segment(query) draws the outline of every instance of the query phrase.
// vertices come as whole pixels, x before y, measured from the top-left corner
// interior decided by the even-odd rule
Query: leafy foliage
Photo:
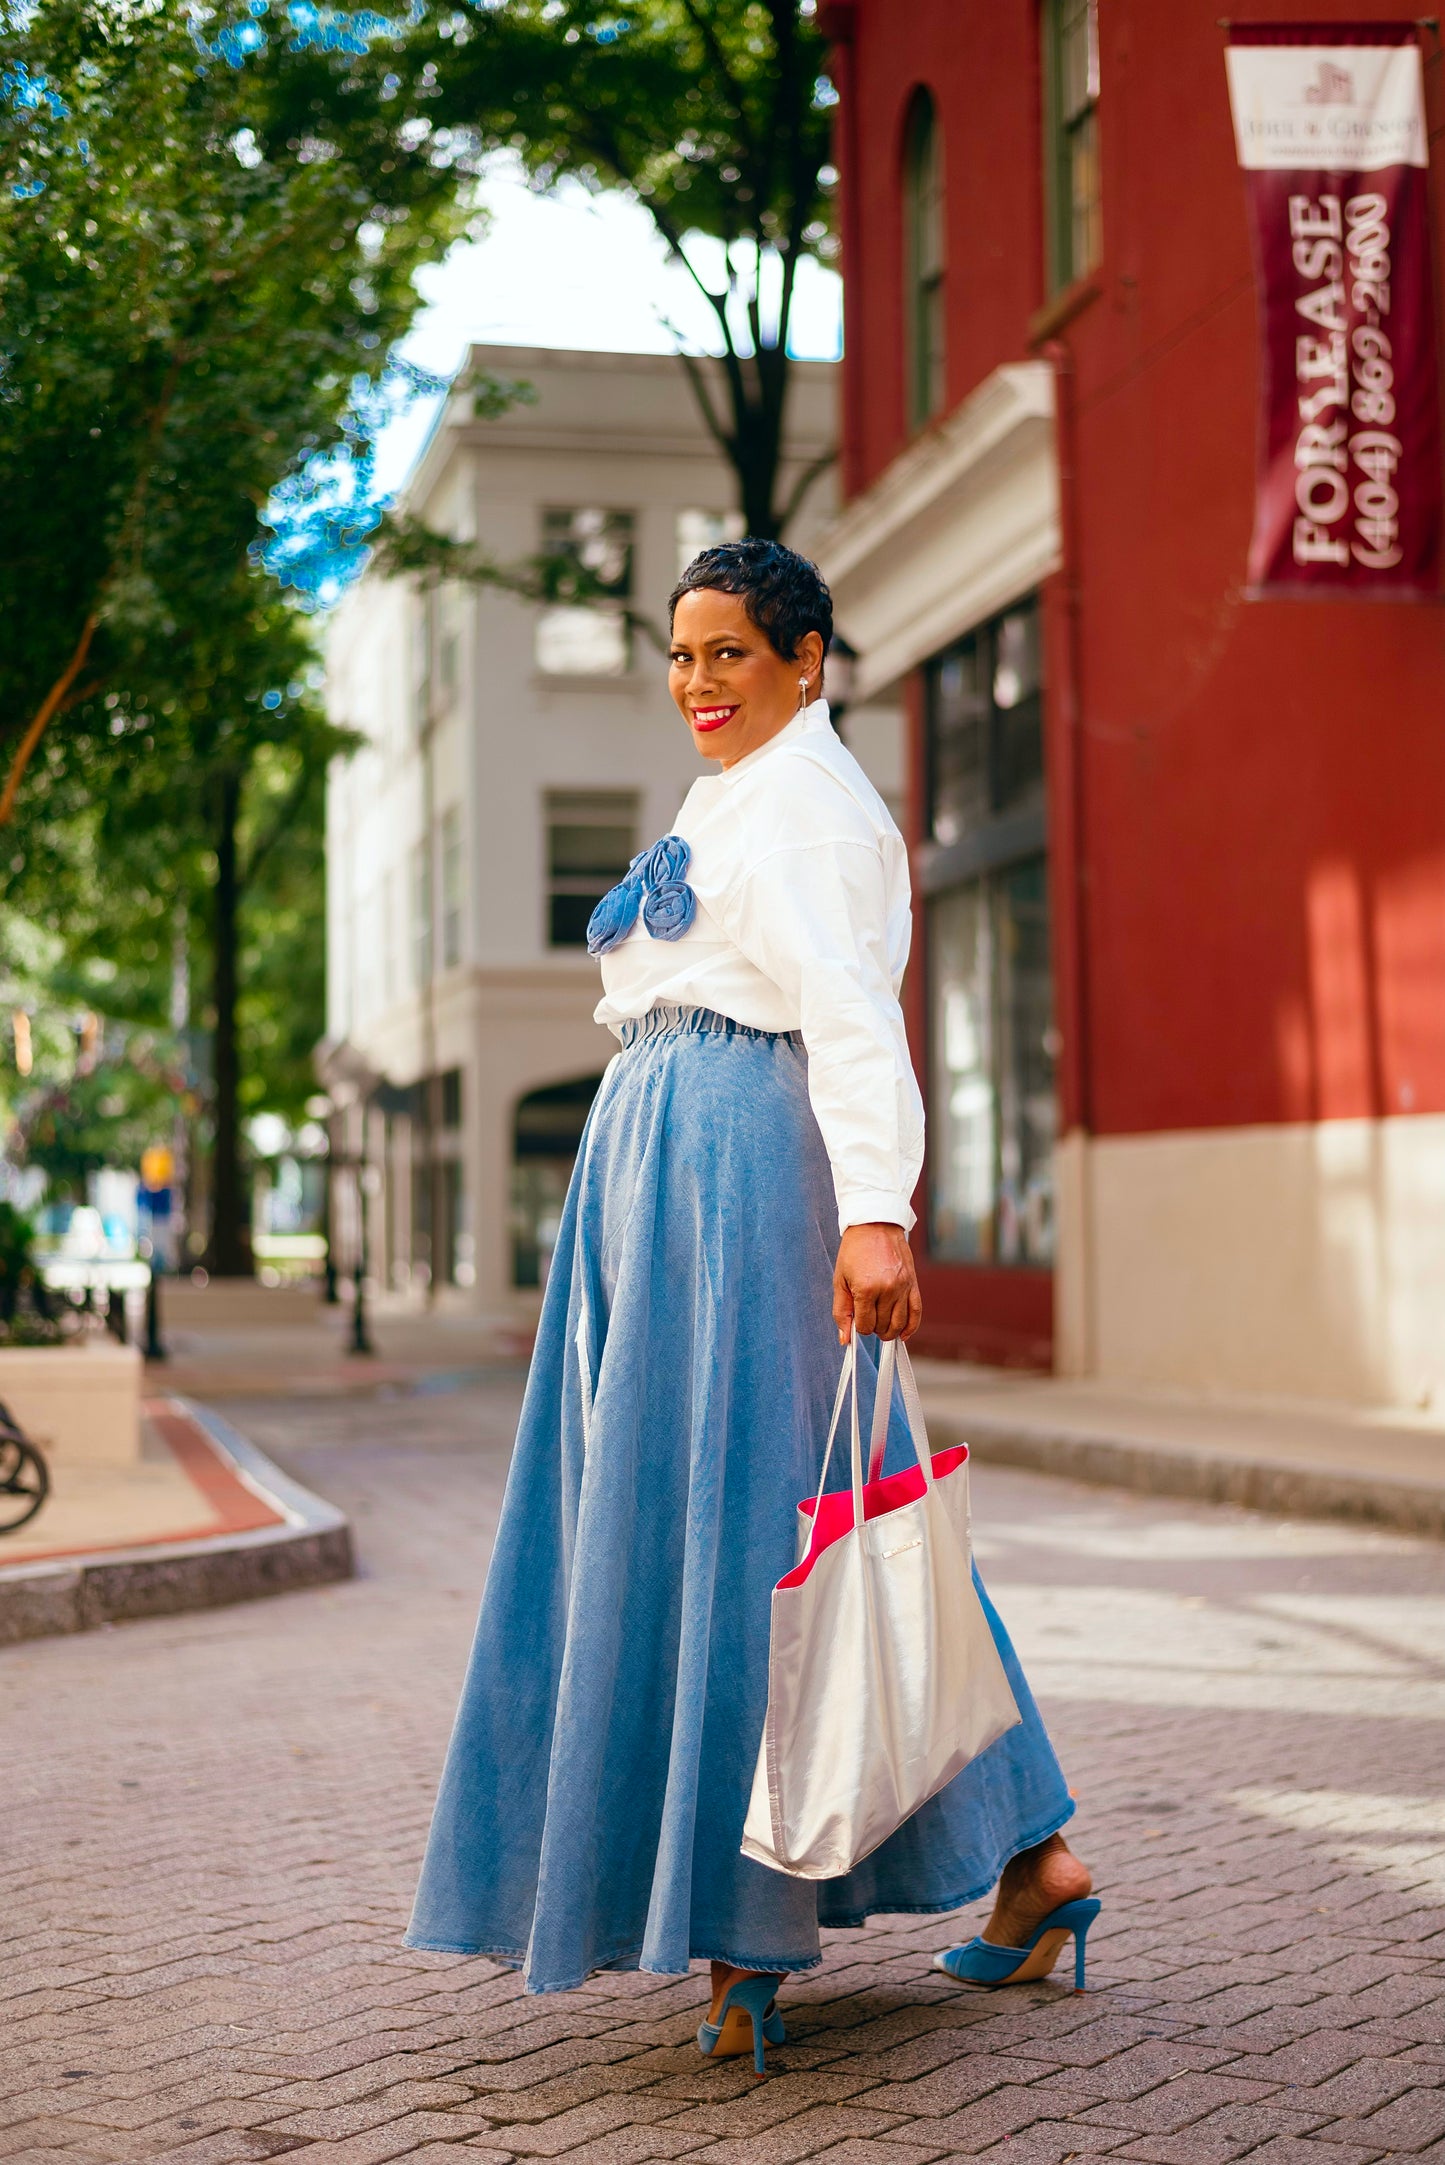
[[[430,78],[395,65],[418,15],[313,5],[188,6],[174,0],[53,0],[0,12],[0,409],[0,825],[14,823],[0,873],[10,905],[57,935],[60,978],[107,980],[102,1005],[143,1031],[166,1027],[178,946],[193,985],[190,1022],[210,1025],[216,1195],[237,1155],[241,1112],[261,1094],[289,1110],[301,1093],[302,1050],[320,1033],[320,844],[325,763],[342,742],[320,711],[310,630],[262,566],[261,513],[320,454],[347,446],[416,304],[412,274],[465,227],[457,187],[466,162],[429,116]],[[90,1107],[128,1153],[127,1118],[88,1087],[33,1128],[30,1146],[79,1175],[92,1152]],[[247,1035],[249,1065],[238,1076],[234,1025]]]
[[[0,71],[32,87],[0,106],[0,183],[15,199],[0,235],[0,481],[10,515],[0,533],[0,739],[20,740],[46,708],[73,713],[122,680],[160,695],[187,672],[189,641],[212,622],[217,586],[243,567],[268,495],[339,430],[357,373],[377,375],[415,304],[411,274],[458,230],[455,161],[372,45],[383,17],[367,16],[365,50],[323,51],[305,34],[267,42],[254,15],[231,27],[255,36],[236,67],[221,27],[199,55],[191,11],[168,0],[145,10],[92,0],[51,0],[0,31]]]
[[[672,253],[687,266],[714,313],[721,363],[683,355],[709,428],[733,466],[748,531],[769,537],[781,533],[813,475],[802,475],[789,498],[781,499],[779,478],[788,386],[788,333],[799,266],[805,257],[831,258],[829,138],[833,93],[825,75],[826,45],[810,7],[795,0],[655,0],[624,11],[589,0],[470,0],[427,21],[404,47],[398,64],[431,87],[437,124],[471,133],[479,150],[512,149],[541,188],[569,174],[591,188],[626,187],[644,204]]]

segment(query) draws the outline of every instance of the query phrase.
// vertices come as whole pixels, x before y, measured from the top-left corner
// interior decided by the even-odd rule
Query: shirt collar
[[[784,728],[763,744],[721,772],[718,778],[725,785],[731,784],[736,778],[774,752],[802,738],[831,728],[829,705],[826,699],[819,698],[795,714]]]

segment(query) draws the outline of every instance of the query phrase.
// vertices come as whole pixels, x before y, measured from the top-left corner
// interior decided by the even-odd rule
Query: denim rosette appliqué
[[[633,858],[626,877],[601,898],[587,925],[587,950],[593,956],[609,953],[628,937],[640,914],[650,938],[671,941],[681,938],[692,924],[696,910],[696,896],[684,877],[692,854],[686,839],[672,833]]]

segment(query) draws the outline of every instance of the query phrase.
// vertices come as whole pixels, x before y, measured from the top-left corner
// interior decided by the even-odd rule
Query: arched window
[[[921,87],[914,96],[905,139],[904,192],[905,343],[909,426],[919,428],[942,409],[944,394],[944,212],[942,144],[934,100]]]

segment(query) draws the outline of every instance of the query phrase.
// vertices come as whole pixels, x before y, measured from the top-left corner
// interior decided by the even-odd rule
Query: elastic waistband
[[[671,1005],[657,1005],[641,1018],[628,1018],[621,1025],[621,1042],[624,1050],[638,1043],[666,1036],[710,1033],[730,1037],[784,1042],[801,1048],[801,1032],[771,1032],[742,1024],[734,1019],[707,1008]]]

